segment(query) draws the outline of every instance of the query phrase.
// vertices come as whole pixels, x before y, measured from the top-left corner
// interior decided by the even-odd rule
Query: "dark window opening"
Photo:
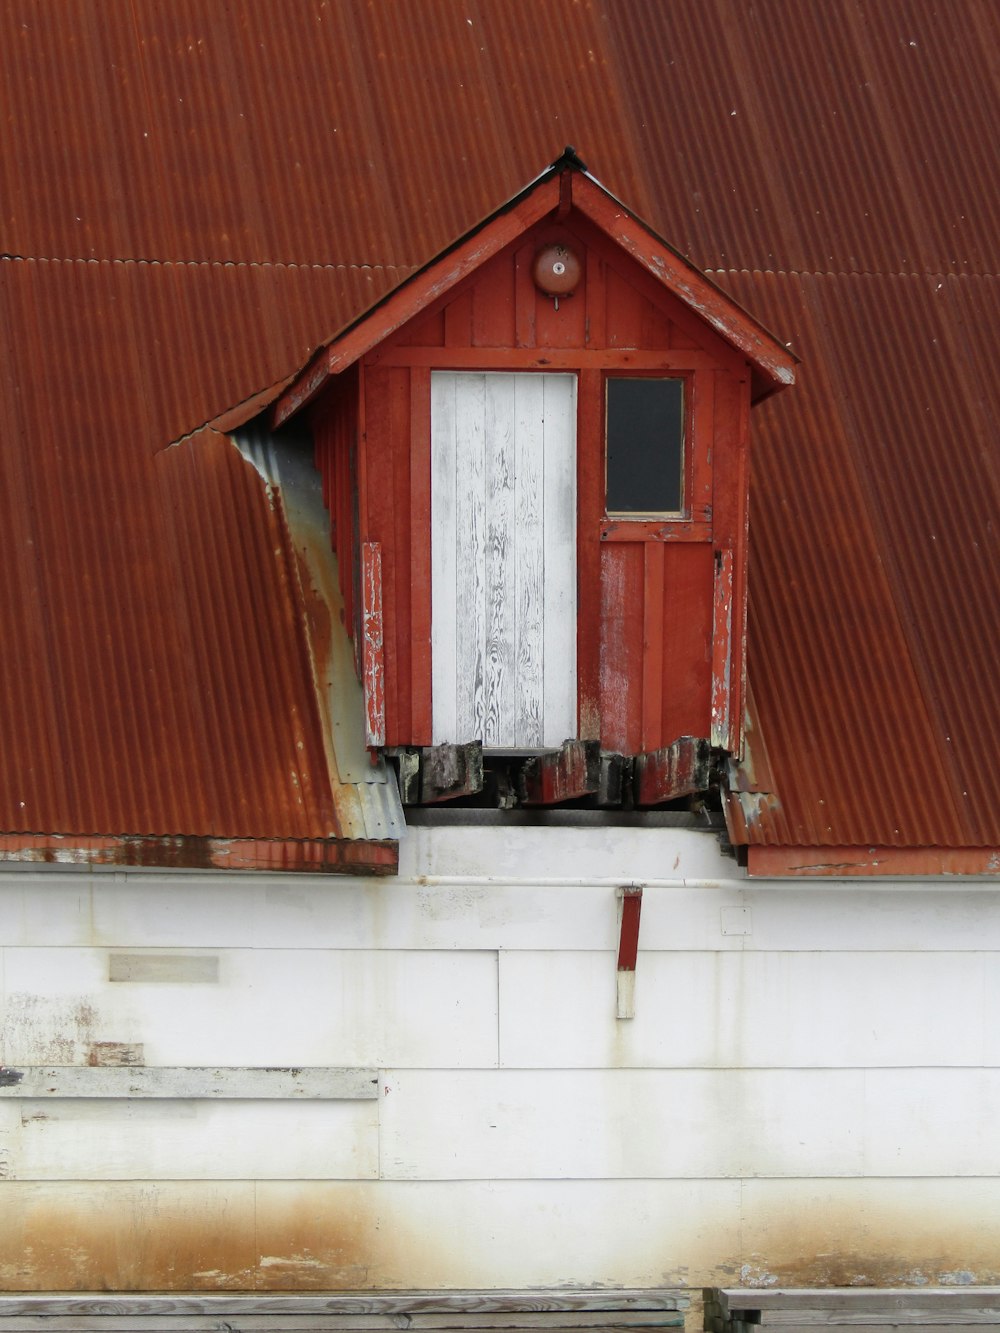
[[[607,379],[606,424],[606,512],[610,515],[680,514],[684,506],[684,381],[679,378],[616,377]]]

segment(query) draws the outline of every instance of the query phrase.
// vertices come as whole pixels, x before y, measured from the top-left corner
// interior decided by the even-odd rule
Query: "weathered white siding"
[[[128,1056],[155,1066],[315,1066],[368,1068],[378,1080],[376,1100],[145,1100],[0,1097],[0,1284],[11,1288],[426,1287],[709,1283],[713,1281],[997,1281],[1000,1202],[1000,893],[996,884],[748,884],[708,834],[662,828],[411,829],[397,880],[12,871],[0,878],[1,1059],[5,1066],[84,1064]],[[634,1020],[615,1019],[616,885],[644,883]]]
[[[488,748],[529,748],[558,745],[576,734],[576,383],[574,375],[434,372],[432,376],[432,640],[433,736],[435,743],[479,740]]]

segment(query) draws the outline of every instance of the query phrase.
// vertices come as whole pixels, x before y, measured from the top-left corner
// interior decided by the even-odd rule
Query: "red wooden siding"
[[[358,605],[359,571],[357,537],[357,460],[358,410],[357,373],[349,372],[342,382],[336,382],[311,416],[315,463],[322,476],[324,502],[331,517],[331,542],[338,561],[338,577],[345,610],[345,627],[357,646],[358,639],[355,633],[355,609]]]
[[[385,678],[383,643],[382,576],[381,547],[377,542],[364,542],[362,546],[362,680],[365,709],[366,745],[376,748],[385,744],[384,682]]]
[[[405,367],[380,367],[362,371],[365,429],[362,439],[362,455],[365,461],[365,480],[360,495],[363,539],[380,542],[383,554],[382,569],[386,744],[405,744],[412,740],[412,674],[410,622],[412,594],[427,596],[424,588],[414,587],[411,564],[410,426],[410,370]],[[429,530],[425,521],[416,541],[429,542]]]
[[[355,561],[358,541],[379,543],[382,554],[385,744],[424,745],[431,743],[430,378],[432,369],[569,370],[578,374],[578,736],[628,754],[662,748],[683,735],[709,737],[724,713],[724,744],[738,746],[741,733],[746,546],[746,455],[750,373],[738,354],[581,215],[572,214],[562,222],[537,224],[365,356],[358,376],[359,410],[352,416],[342,395],[324,397],[318,408],[317,452],[327,488],[339,559]],[[604,510],[604,377],[608,372],[683,375],[686,395],[685,492],[688,515],[683,519],[608,520]],[[542,244],[558,240],[575,248],[584,270],[577,292],[556,302],[536,290],[531,275],[532,260]],[[357,530],[342,489],[350,483],[349,442],[358,441],[357,487],[359,503]],[[717,552],[723,548],[732,578],[732,605],[717,608]]]

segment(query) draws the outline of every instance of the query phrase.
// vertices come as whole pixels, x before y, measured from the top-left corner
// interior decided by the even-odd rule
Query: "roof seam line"
[[[411,262],[303,261],[209,259],[166,259],[146,257],[129,257],[61,256],[0,252],[0,261],[35,263],[113,265],[118,264],[139,266],[253,269],[262,268],[341,271],[362,270],[412,270],[419,266]],[[980,277],[985,278],[1000,278],[1000,271],[986,270],[969,271],[916,269],[910,270],[814,269],[780,269],[740,266],[707,266],[702,269],[705,274],[736,273],[752,275],[756,273],[793,277],[948,278]]]
[[[208,259],[202,260],[189,259],[173,260],[139,257],[101,257],[30,255],[8,252],[0,252],[0,261],[35,263],[113,265],[117,264],[139,266],[253,269],[264,268],[343,271],[358,270],[409,270],[415,266],[409,263],[330,262],[260,261]]]
[[[878,278],[1000,278],[1000,273],[992,271],[960,272],[949,270],[932,270],[918,269],[906,271],[838,270],[802,270],[736,267],[720,268],[706,268],[701,271],[707,274],[770,274],[774,276],[850,278],[855,277]]]

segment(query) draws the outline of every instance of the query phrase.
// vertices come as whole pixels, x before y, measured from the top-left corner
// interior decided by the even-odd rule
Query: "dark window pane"
[[[683,509],[683,436],[684,432],[683,379],[611,378],[607,380],[606,466],[606,509],[609,514],[677,513]]]

